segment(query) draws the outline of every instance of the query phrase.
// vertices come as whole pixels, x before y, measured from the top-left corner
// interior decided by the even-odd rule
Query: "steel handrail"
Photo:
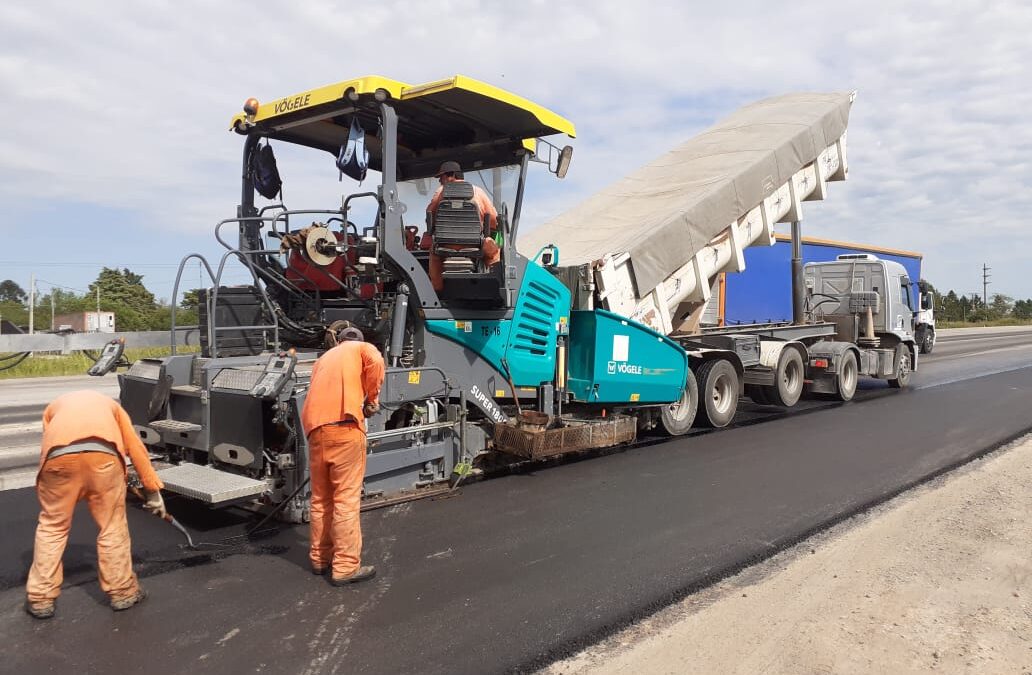
[[[191,253],[184,257],[180,263],[174,285],[171,307],[171,325],[170,332],[171,352],[172,356],[177,354],[176,336],[176,305],[181,277],[187,261],[192,258],[198,259],[205,267],[214,285],[215,279],[210,266],[205,258],[201,255],[197,253]],[[212,316],[209,308],[209,326]]]
[[[227,259],[233,255],[237,256],[248,268],[251,273],[255,286],[259,291],[272,319],[273,323],[265,327],[274,329],[274,342],[275,348],[279,348],[279,324],[274,307],[264,287],[259,282],[257,273],[251,260],[242,252],[238,250],[230,250],[222,256],[214,282],[214,287],[211,296],[211,310],[209,310],[209,321],[208,325],[209,341],[212,359],[217,357],[217,344],[215,340],[216,328],[212,310],[217,307],[217,301],[222,275]]]

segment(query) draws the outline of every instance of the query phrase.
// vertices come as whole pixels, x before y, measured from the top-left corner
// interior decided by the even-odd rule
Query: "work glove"
[[[159,491],[150,492],[145,490],[145,501],[143,505],[144,509],[159,517],[164,519],[168,514],[162,497]]]
[[[370,417],[374,415],[379,411],[380,407],[378,403],[374,402],[369,402],[363,405],[363,414],[366,418]]]

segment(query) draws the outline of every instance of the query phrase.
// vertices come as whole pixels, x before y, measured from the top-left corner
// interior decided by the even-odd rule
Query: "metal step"
[[[162,420],[155,420],[149,423],[149,426],[160,431],[177,432],[196,432],[202,429],[201,425],[189,422],[168,419]]]
[[[259,495],[268,489],[267,482],[205,466],[191,463],[185,463],[155,472],[167,490],[212,504],[218,504]]]
[[[199,397],[202,391],[202,387],[195,385],[179,385],[171,387],[170,392],[174,394],[186,396]]]

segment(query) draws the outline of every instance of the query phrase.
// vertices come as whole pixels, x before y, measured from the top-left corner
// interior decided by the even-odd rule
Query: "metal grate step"
[[[205,466],[189,463],[185,463],[156,472],[167,490],[212,504],[217,504],[262,494],[268,487],[266,482]]]
[[[163,420],[155,420],[149,423],[149,426],[160,431],[179,432],[196,432],[202,429],[201,425],[193,423],[177,420],[165,419]]]

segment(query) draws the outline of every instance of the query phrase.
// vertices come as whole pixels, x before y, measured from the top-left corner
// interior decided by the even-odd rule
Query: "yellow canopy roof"
[[[356,116],[366,132],[371,168],[381,170],[380,148],[376,138],[379,115],[377,95],[389,97],[398,115],[399,159],[399,179],[431,175],[441,161],[452,159],[459,161],[465,171],[514,162],[526,139],[559,134],[575,137],[574,124],[548,109],[507,91],[462,75],[456,76],[415,86],[375,75],[341,82],[278,99],[261,102],[252,126],[248,128],[243,112],[233,117],[232,128],[243,133],[254,133],[335,153],[346,139],[351,119]]]

